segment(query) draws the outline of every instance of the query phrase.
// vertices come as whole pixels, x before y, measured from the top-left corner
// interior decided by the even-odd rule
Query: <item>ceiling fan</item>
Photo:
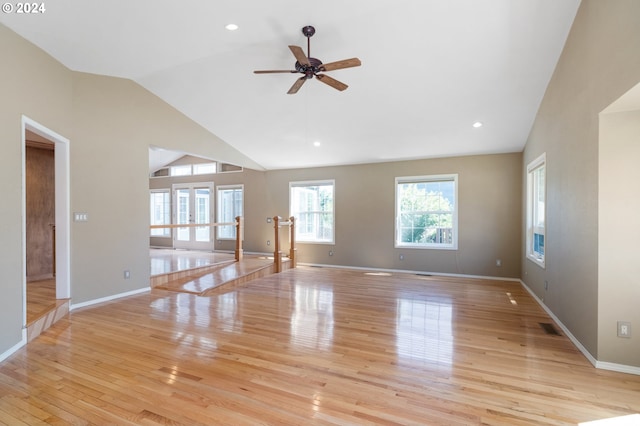
[[[323,72],[352,67],[361,66],[361,61],[357,58],[352,58],[324,64],[318,59],[311,57],[310,50],[310,39],[315,33],[315,28],[312,26],[306,26],[302,28],[302,32],[307,38],[307,54],[305,55],[304,51],[301,47],[292,45],[288,46],[295,57],[296,61],[294,66],[296,70],[257,70],[253,72],[257,74],[278,73],[300,73],[304,75],[297,79],[287,93],[292,94],[297,93],[304,83],[315,76],[320,81],[340,91],[347,89],[347,85],[325,74],[319,74]]]

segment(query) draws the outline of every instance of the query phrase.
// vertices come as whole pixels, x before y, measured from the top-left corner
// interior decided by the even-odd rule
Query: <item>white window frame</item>
[[[294,216],[296,225],[296,242],[303,243],[326,244],[335,244],[335,180],[319,180],[315,181],[305,181],[289,182],[289,206],[290,216]],[[331,186],[332,190],[331,212],[321,210],[306,212],[307,213],[317,214],[330,213],[331,215],[331,234],[329,239],[320,239],[313,237],[309,237],[309,233],[302,232],[301,226],[305,223],[300,217],[300,212],[293,205],[293,188],[315,187],[318,186]]]
[[[217,222],[220,223],[227,222],[221,216],[223,204],[220,198],[221,191],[230,190],[241,190],[242,194],[242,203],[240,212],[236,212],[234,207],[233,222],[235,219],[235,217],[244,215],[244,199],[245,201],[244,184],[236,184],[234,185],[221,185],[217,186],[216,193],[216,214]],[[236,230],[235,225],[225,225],[223,226],[217,226],[216,235],[218,240],[236,240]],[[231,226],[233,226],[232,237],[223,237],[220,235],[222,230]]]
[[[458,250],[458,212],[459,208],[458,187],[458,174],[441,174],[439,175],[413,176],[403,177],[396,177],[395,182],[395,230],[394,247],[399,248],[431,249],[444,250]],[[429,183],[432,182],[453,182],[454,188],[454,196],[452,216],[452,243],[414,243],[402,242],[401,231],[402,233],[400,213],[401,203],[399,191],[399,185],[410,183]],[[449,213],[444,211],[433,211],[434,214]]]
[[[172,177],[187,176],[191,176],[192,174],[192,169],[190,164],[186,165],[178,165],[170,166],[169,169],[169,175]]]
[[[154,189],[150,190],[150,224],[153,225],[170,225],[171,223],[172,208],[171,203],[171,190],[168,188],[164,189]],[[166,197],[168,197],[168,202],[167,206],[168,210],[165,214],[168,218],[168,223],[156,223],[154,220],[154,216],[153,205],[151,205],[151,196],[158,193],[162,193]],[[171,228],[156,228],[154,229],[150,229],[150,237],[159,238],[172,238]],[[162,232],[162,235],[154,235],[154,231],[155,233]]]
[[[547,169],[546,152],[527,164],[527,207],[526,216],[527,220],[526,245],[526,254],[528,259],[543,268],[546,268],[546,247],[547,243],[546,230],[546,195]],[[541,253],[535,249],[535,238],[533,234],[542,235],[543,239],[543,248]],[[543,172],[543,187],[539,188],[539,182],[535,179],[536,175],[542,168]],[[542,207],[540,207],[540,200],[534,200],[539,197],[539,189],[543,189],[543,194]],[[542,224],[539,217],[542,213]]]
[[[217,163],[215,162],[210,162],[208,163],[197,163],[192,165],[192,174],[194,175],[213,174],[217,173]]]

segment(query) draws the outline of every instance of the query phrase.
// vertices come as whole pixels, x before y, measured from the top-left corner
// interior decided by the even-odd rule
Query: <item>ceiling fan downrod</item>
[[[314,35],[316,30],[313,26],[308,25],[308,26],[303,27],[302,30],[303,36],[304,34],[307,39],[307,48],[308,46],[307,53],[307,57],[311,59],[310,48],[310,38]]]

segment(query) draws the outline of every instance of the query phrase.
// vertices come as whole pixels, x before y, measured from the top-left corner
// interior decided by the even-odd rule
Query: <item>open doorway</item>
[[[48,298],[52,298],[50,304],[55,305],[57,299],[70,299],[69,196],[69,170],[68,140],[27,117],[23,117],[22,121],[23,135],[23,225],[23,323],[27,325],[30,318],[49,303]],[[32,283],[35,292],[28,292],[27,287]],[[30,297],[37,306],[29,307]]]

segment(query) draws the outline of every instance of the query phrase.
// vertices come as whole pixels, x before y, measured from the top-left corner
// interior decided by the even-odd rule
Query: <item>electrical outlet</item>
[[[399,260],[402,260],[400,261],[404,260],[404,255],[402,254],[399,255]]]
[[[631,323],[626,321],[618,321],[617,324],[617,336],[619,337],[626,338],[630,338],[631,336]]]
[[[331,249],[329,252],[329,256],[333,256],[334,253]]]
[[[547,290],[548,290],[548,282],[546,279],[544,282],[544,289]]]
[[[496,265],[497,267],[501,267],[502,264],[501,259],[496,259]]]
[[[266,246],[270,246],[270,240],[267,240],[266,244],[268,245]]]
[[[130,279],[130,272],[129,270],[125,270],[124,273],[124,279]]]

